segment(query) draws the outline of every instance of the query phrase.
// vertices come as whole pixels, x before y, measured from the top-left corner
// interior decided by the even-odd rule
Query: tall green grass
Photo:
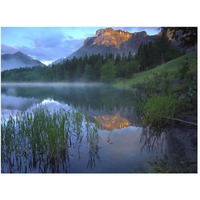
[[[167,123],[167,119],[165,118],[171,118],[182,109],[184,105],[184,101],[180,101],[178,98],[174,97],[172,93],[170,92],[166,95],[153,94],[153,96],[148,98],[146,97],[139,105],[139,110],[143,124],[145,125],[149,125],[152,127],[160,127]]]
[[[97,148],[99,139],[97,131],[97,126],[88,122],[88,119],[83,116],[79,111],[73,110],[68,111],[61,109],[57,111],[51,112],[43,108],[37,108],[32,113],[26,112],[18,113],[15,118],[10,116],[8,120],[1,122],[1,152],[2,172],[34,172],[32,171],[41,172],[59,172],[61,164],[65,169],[69,163],[69,148],[73,146],[80,145],[85,134],[87,136],[87,140],[90,145],[90,148]],[[84,127],[84,123],[86,123],[87,128]]]

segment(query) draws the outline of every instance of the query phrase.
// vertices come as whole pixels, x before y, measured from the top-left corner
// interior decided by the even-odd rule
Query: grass
[[[37,172],[46,172],[51,170],[53,172],[59,172],[60,164],[67,166],[69,161],[69,147],[77,145],[80,145],[85,134],[90,145],[90,148],[97,148],[99,139],[97,131],[97,126],[89,123],[88,121],[79,111],[73,110],[68,111],[61,109],[52,113],[46,109],[42,108],[37,108],[31,113],[26,112],[18,113],[15,118],[10,116],[8,120],[1,123],[1,152],[2,172],[21,172],[25,173],[34,171],[35,168]],[[87,128],[82,125],[85,123]]]
[[[165,118],[173,118],[175,114],[179,112],[183,107],[184,106],[184,102],[179,100],[179,99],[174,97],[170,91],[167,95],[161,95],[155,94],[151,97],[150,98],[146,98],[139,104],[140,114],[142,117],[142,121],[144,125],[149,125],[152,127],[158,127],[158,128],[167,122],[167,119]]]
[[[113,86],[119,88],[132,89],[137,88],[138,83],[139,84],[143,84],[146,79],[152,80],[154,79],[154,75],[155,73],[162,76],[165,71],[166,70],[168,74],[168,80],[173,80],[171,79],[177,78],[177,74],[187,58],[190,65],[190,68],[188,72],[188,75],[197,73],[197,52],[192,52],[190,53],[185,55],[177,58],[164,64],[157,66],[157,67],[150,70],[134,74],[132,78],[128,79],[122,78],[116,79],[116,80],[113,84]]]
[[[169,161],[168,159],[160,159],[154,162],[149,162],[148,171],[150,173],[192,173],[192,171],[187,163],[186,163],[182,161],[178,160],[178,165],[176,166],[172,165]]]

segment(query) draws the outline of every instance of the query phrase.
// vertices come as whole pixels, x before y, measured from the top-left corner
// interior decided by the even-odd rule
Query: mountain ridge
[[[34,59],[31,57],[25,54],[20,51],[17,52],[12,54],[2,54],[1,57],[1,71],[12,69],[16,68],[25,67],[41,66],[46,66],[43,63],[36,59]]]

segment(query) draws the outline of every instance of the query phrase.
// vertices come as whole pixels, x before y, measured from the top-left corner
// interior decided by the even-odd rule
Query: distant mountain
[[[148,34],[144,31],[140,32],[130,33],[126,31],[118,30],[114,30],[111,28],[108,28],[104,29],[99,29],[93,37],[90,37],[85,40],[83,46],[79,49],[67,57],[62,59],[60,59],[52,63],[52,64],[56,64],[60,62],[62,62],[67,59],[72,59],[74,56],[78,58],[83,57],[87,54],[89,56],[93,54],[100,54],[105,55],[107,52],[107,54],[112,53],[115,55],[118,53],[122,55],[124,52],[126,56],[130,51],[133,55],[136,54],[138,49],[141,44],[146,44],[150,42],[153,42],[157,35],[152,36],[146,35]]]
[[[38,60],[32,58],[27,55],[23,54],[23,53],[19,51],[13,54],[5,54],[1,55],[1,71],[7,70],[15,68],[26,67],[39,66],[43,66],[45,65]]]
[[[57,60],[48,65],[48,66],[52,67],[50,66],[55,65],[61,63],[68,58],[61,58]]]

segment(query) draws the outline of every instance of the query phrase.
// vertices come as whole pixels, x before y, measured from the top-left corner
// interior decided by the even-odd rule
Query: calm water
[[[87,112],[91,123],[100,120],[100,128],[98,132],[101,139],[98,145],[98,151],[93,154],[90,150],[86,141],[84,139],[80,146],[70,147],[70,158],[66,163],[61,165],[54,170],[54,172],[73,172],[80,173],[89,172],[93,173],[97,172],[112,173],[149,172],[149,163],[168,156],[169,148],[169,142],[165,133],[154,132],[151,130],[141,128],[137,116],[134,106],[136,102],[136,96],[132,91],[120,90],[114,88],[96,84],[83,85],[79,84],[53,85],[41,85],[37,84],[29,85],[2,85],[1,92],[2,92],[1,99],[2,119],[6,119],[10,115],[14,115],[18,112],[27,110],[36,105],[46,102],[49,108],[60,106],[68,105],[76,109],[80,109],[83,113]],[[2,172],[10,172],[7,164],[2,162]],[[27,172],[41,172],[38,167],[27,169]],[[51,167],[45,172],[52,172]],[[14,170],[11,172],[21,172],[16,170]],[[50,104],[47,102],[54,102]]]

